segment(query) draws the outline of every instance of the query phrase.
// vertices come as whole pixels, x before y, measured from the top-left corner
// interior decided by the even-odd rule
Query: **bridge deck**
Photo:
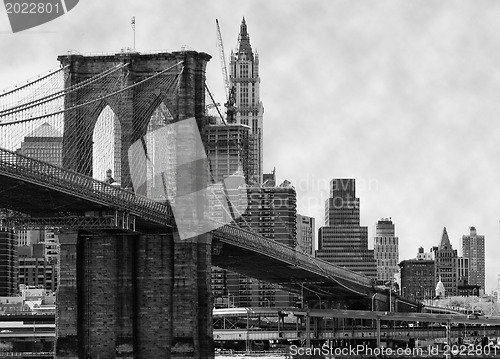
[[[69,170],[27,157],[5,149],[0,149],[0,207],[7,208],[37,217],[72,216],[83,216],[92,211],[102,212],[112,209],[137,216],[136,226],[150,229],[172,227],[174,223],[173,215],[169,206],[137,195],[132,192],[116,187]],[[234,270],[255,278],[281,284],[299,293],[304,287],[321,295],[366,297],[369,292],[373,290],[372,280],[364,276],[308,256],[277,242],[231,225],[225,225],[213,231],[215,243],[223,243],[221,254],[213,256],[213,263],[221,267]]]
[[[0,185],[2,189],[0,193],[0,207],[8,208],[17,211],[39,216],[49,216],[55,214],[82,214],[89,211],[99,211],[111,208],[129,212],[153,224],[171,227],[173,223],[173,216],[170,207],[164,204],[156,202],[144,197],[138,196],[132,192],[105,183],[72,171],[40,161],[0,148]]]

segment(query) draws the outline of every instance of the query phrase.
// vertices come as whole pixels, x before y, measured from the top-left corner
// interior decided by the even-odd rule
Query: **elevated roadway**
[[[26,157],[11,151],[0,149],[0,208],[6,208],[29,215],[16,217],[5,224],[19,228],[54,227],[80,229],[91,231],[107,231],[149,232],[175,228],[175,222],[169,204],[156,202],[127,190],[101,182],[81,174]],[[226,225],[212,231],[213,237],[212,263],[217,266],[280,285],[287,289],[313,298],[317,295],[333,299],[368,299],[375,290],[371,279],[351,271],[308,256],[284,245],[232,225]]]

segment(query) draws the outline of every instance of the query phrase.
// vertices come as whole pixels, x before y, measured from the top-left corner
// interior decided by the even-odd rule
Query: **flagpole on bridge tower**
[[[135,41],[136,43],[135,39],[136,37],[135,30],[135,17],[134,15],[131,19],[131,24],[133,32],[133,49],[135,52]]]

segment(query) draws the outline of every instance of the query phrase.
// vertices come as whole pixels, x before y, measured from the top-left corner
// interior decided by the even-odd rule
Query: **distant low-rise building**
[[[401,295],[412,300],[422,300],[433,298],[436,286],[435,275],[435,264],[434,260],[424,259],[418,257],[415,259],[404,260],[399,263],[401,280]],[[419,254],[422,248],[419,248]]]
[[[56,262],[50,261],[45,257],[43,244],[39,243],[31,246],[18,247],[18,284],[27,287],[32,287],[43,288],[48,291],[55,292],[57,288],[57,267]]]

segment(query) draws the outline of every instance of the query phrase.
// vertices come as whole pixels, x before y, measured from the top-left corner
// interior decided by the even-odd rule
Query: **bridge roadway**
[[[463,315],[420,313],[394,313],[371,311],[345,310],[324,310],[316,309],[308,310],[293,308],[228,308],[228,309],[214,309],[214,339],[219,341],[232,340],[305,340],[308,336],[310,340],[345,339],[377,340],[377,328],[372,327],[372,321],[376,321],[381,339],[406,339],[410,337],[423,339],[446,338],[446,329],[450,328],[450,338],[487,336],[491,337],[500,337],[500,318],[470,317]],[[309,330],[304,322],[312,317],[313,325]],[[347,325],[344,321],[334,323],[333,319],[348,319]],[[286,318],[295,317],[295,322],[284,322]],[[364,324],[358,324],[358,320],[363,320]]]
[[[214,330],[214,341],[237,341],[244,340],[255,341],[278,340],[303,340],[307,338],[305,330],[265,330],[223,329]],[[341,329],[335,330],[331,330],[310,331],[309,340],[377,340],[377,331],[373,329]],[[442,327],[434,328],[408,328],[381,329],[381,340],[394,339],[399,339],[403,340],[408,338],[429,339],[446,338],[446,329]],[[500,332],[500,326],[493,326],[495,327],[465,328],[452,327],[450,333],[450,338],[469,337],[481,337],[486,336],[490,338],[497,338]],[[464,335],[465,331],[468,334]]]
[[[30,215],[25,218],[17,218],[5,224],[19,227],[30,228],[49,226],[73,229],[123,231],[148,233],[176,226],[170,206],[136,195],[132,192],[47,163],[29,158],[8,150],[0,149],[0,208],[6,208]],[[366,299],[375,292],[372,281],[367,277],[298,252],[284,245],[232,225],[227,225],[212,231],[212,263],[217,266],[280,285],[290,290],[315,298],[316,294],[320,296]]]
[[[376,339],[377,330],[365,321],[377,320],[381,321],[380,335],[382,339],[406,339],[410,337],[423,339],[446,338],[446,324],[450,324],[450,334],[451,338],[484,336],[493,337],[500,337],[500,318],[470,318],[466,316],[420,313],[394,313],[350,310],[307,310],[295,308],[269,308],[238,308],[214,309],[214,341],[226,341],[249,340],[253,341],[272,340],[304,340],[308,335],[310,340],[344,339]],[[0,316],[0,339],[17,338],[31,339],[44,338],[55,338],[55,320],[54,315],[35,316],[18,315],[14,316]],[[307,335],[305,322],[308,318],[314,322]],[[417,323],[433,323],[428,327],[417,326],[411,327],[407,325]],[[351,323],[338,322],[334,325],[333,319],[349,319]],[[364,326],[356,324],[352,319],[361,319],[365,320]],[[285,322],[285,317],[297,318],[293,323],[289,320]],[[399,323],[395,326],[390,327],[393,322]]]

